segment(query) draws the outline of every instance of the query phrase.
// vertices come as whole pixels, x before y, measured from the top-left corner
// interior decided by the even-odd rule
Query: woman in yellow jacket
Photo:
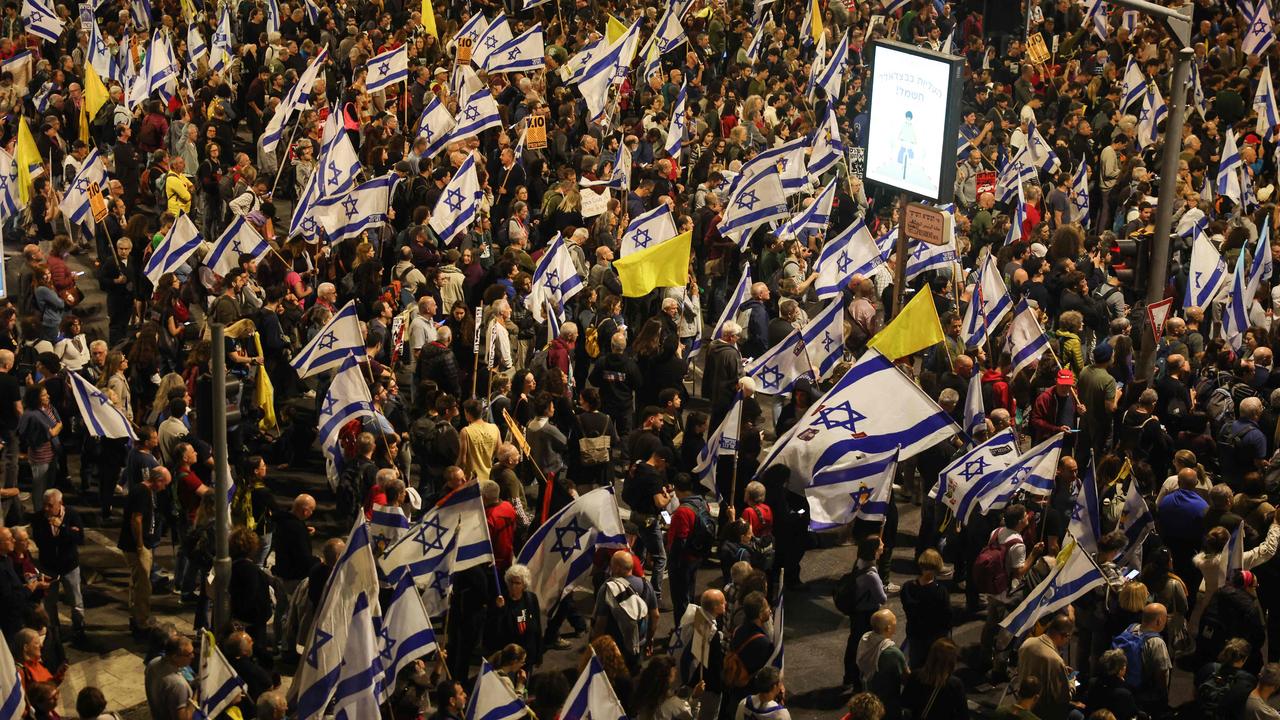
[[[167,211],[175,216],[182,214],[189,213],[191,209],[194,189],[194,183],[184,174],[185,168],[185,161],[180,157],[172,157],[170,165],[170,171],[166,174],[165,191],[167,202]]]

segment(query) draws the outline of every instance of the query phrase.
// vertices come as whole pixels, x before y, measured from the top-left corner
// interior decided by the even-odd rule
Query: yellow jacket
[[[165,191],[167,202],[167,211],[176,216],[185,213],[189,213],[191,209],[192,195],[194,185],[187,177],[171,171],[166,174]]]

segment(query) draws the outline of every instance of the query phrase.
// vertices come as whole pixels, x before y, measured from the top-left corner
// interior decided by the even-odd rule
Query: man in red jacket
[[[578,331],[577,323],[567,322],[561,326],[559,336],[549,344],[547,352],[547,367],[560,369],[567,377],[570,375],[571,365],[573,361]]]
[[[490,480],[484,480],[479,484],[485,509],[486,518],[496,566],[499,572],[504,572],[512,565],[517,523],[517,514],[510,502],[500,499],[500,488],[497,483]]]

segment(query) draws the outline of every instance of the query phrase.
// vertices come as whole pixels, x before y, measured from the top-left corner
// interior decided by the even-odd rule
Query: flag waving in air
[[[867,275],[885,262],[885,258],[861,217],[851,224],[824,245],[814,269],[818,274],[814,287],[819,299],[825,299],[838,296],[854,274]]]
[[[978,271],[971,299],[963,317],[962,332],[961,336],[968,347],[984,344],[988,335],[1010,310],[1012,302],[995,261],[994,253],[990,253]]]
[[[734,291],[728,298],[725,307],[712,329],[708,342],[713,341],[721,337],[725,324],[737,317],[738,312],[742,303],[746,302],[750,295],[750,289],[753,283],[749,264],[742,269],[742,274]],[[693,346],[689,352],[690,358],[705,345],[700,334],[694,338]]]
[[[1041,618],[1069,604],[1086,593],[1106,583],[1104,576],[1087,551],[1078,544],[1072,543],[1065,552],[1067,560],[1059,562],[1045,579],[1031,591],[1023,601],[1001,621],[1000,625],[1017,638],[1030,632]]]
[[[1208,308],[1218,296],[1225,286],[1228,273],[1227,264],[1217,249],[1203,231],[1196,231],[1192,250],[1186,294],[1183,303],[1186,307]]]
[[[892,487],[898,464],[898,449],[894,449],[887,452],[873,455],[854,453],[817,472],[805,492],[810,510],[810,529],[817,531],[844,526],[859,519],[875,522],[884,520],[888,505],[892,500]]]
[[[432,212],[429,224],[445,246],[451,245],[474,222],[479,206],[479,201],[482,194],[473,154],[467,158],[454,174],[440,196]]]
[[[559,715],[557,720],[617,720],[627,716],[607,676],[603,665],[592,650],[588,661],[571,690]]]
[[[366,66],[365,86],[367,92],[373,93],[392,85],[408,81],[408,44],[403,44],[399,47],[385,52],[370,59]]]
[[[340,366],[348,356],[354,355],[358,362],[364,362],[366,358],[364,339],[357,316],[354,300],[344,305],[302,349],[291,362],[301,379]]]
[[[160,278],[163,274],[174,272],[185,263],[204,240],[186,213],[178,216],[160,244],[153,251],[145,266],[145,275],[155,285],[159,285]]]
[[[240,701],[242,695],[248,692],[247,686],[235,671],[219,648],[212,633],[204,629],[201,633],[200,654],[196,682],[198,702],[198,716],[206,718],[218,718],[222,712]],[[7,717],[0,710],[0,718]]]

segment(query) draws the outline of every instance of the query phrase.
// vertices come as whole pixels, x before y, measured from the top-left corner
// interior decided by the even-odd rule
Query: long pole
[[[285,155],[278,163],[277,171],[271,189],[271,194],[273,197],[277,187],[290,152],[297,128],[301,121],[301,112],[290,130],[289,138],[285,147]]]
[[[893,315],[895,319],[901,310],[904,293],[906,260],[908,255],[908,239],[905,232],[905,217],[908,200],[908,196],[906,192],[900,193],[897,232],[897,236],[895,240],[895,256],[893,306]]]
[[[230,506],[225,500],[230,488],[230,474],[228,462],[226,402],[226,369],[225,352],[213,352],[211,360],[212,388],[212,416],[215,495],[218,499],[215,530],[216,546],[216,556],[214,564],[213,599],[213,627],[216,636],[222,637],[229,626],[230,616],[228,590],[231,571],[231,561],[229,557]],[[210,325],[211,333],[211,343],[214,348],[224,348],[224,326],[218,322]]]
[[[1161,163],[1161,181],[1159,187],[1155,233],[1151,240],[1149,270],[1146,293],[1147,304],[1160,301],[1164,295],[1170,256],[1170,238],[1173,208],[1175,201],[1175,184],[1186,112],[1186,92],[1193,55],[1192,48],[1183,47],[1179,52],[1169,90],[1171,106],[1165,132],[1165,141]],[[1148,382],[1151,378],[1155,363],[1155,345],[1153,333],[1142,333],[1141,348],[1136,370],[1138,382]]]

